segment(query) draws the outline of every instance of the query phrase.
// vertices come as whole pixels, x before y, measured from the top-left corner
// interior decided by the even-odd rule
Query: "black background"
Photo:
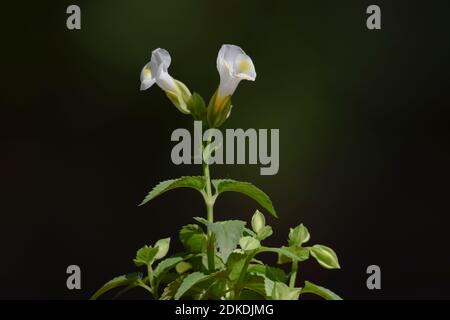
[[[153,1],[76,1],[82,11],[82,31],[68,31],[65,26],[67,2],[2,3],[2,62],[0,190],[0,299],[85,299],[111,277],[135,270],[131,260],[137,247],[171,235],[173,252],[181,247],[175,238],[180,227],[205,213],[201,199],[194,191],[178,190],[165,195],[143,208],[135,207],[155,183],[166,179],[200,172],[196,166],[174,166],[170,160],[170,134],[176,127],[192,128],[191,120],[177,112],[157,87],[139,92],[139,73],[153,48],[165,47],[172,53],[173,74],[208,99],[218,84],[214,58],[221,43],[235,43],[243,47],[253,59],[258,73],[257,82],[241,84],[237,91],[233,113],[226,126],[232,128],[280,128],[280,172],[275,176],[259,176],[258,166],[224,166],[212,169],[213,176],[251,181],[270,194],[281,219],[267,219],[276,231],[268,244],[281,245],[290,227],[302,222],[310,228],[313,242],[327,244],[337,251],[343,270],[323,270],[310,260],[301,267],[301,277],[322,284],[348,299],[413,299],[450,298],[450,254],[448,249],[449,177],[448,7],[445,1],[376,1],[382,10],[382,31],[367,31],[365,9],[371,2],[240,1],[216,2],[199,1],[158,3]],[[217,204],[216,219],[249,219],[256,204],[242,196],[227,194]],[[82,271],[82,291],[70,291],[65,287],[67,265],[78,264]],[[382,290],[369,291],[366,287],[366,268],[373,263],[382,267]],[[138,291],[127,297],[146,298],[145,293]]]

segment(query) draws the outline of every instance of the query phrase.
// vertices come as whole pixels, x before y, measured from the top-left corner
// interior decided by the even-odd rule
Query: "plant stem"
[[[247,272],[248,267],[251,261],[258,252],[258,250],[254,251],[248,255],[241,270],[241,272],[235,286],[234,290],[233,299],[234,299],[238,298],[242,289],[242,285],[244,282]]]
[[[294,288],[295,286],[296,279],[298,270],[298,261],[294,261],[292,262],[291,273],[290,278],[289,287]]]
[[[150,289],[152,293],[155,300],[159,299],[158,298],[157,288],[155,285],[153,270],[153,269],[151,265],[152,264],[148,264],[147,268],[149,281]]]
[[[206,188],[205,202],[207,210],[207,219],[209,223],[214,223],[214,217],[213,208],[215,200],[214,196],[212,194],[211,181],[209,167],[207,161],[203,160],[203,173],[205,180],[206,185],[205,190]],[[213,235],[212,233],[208,231],[207,252],[208,268],[211,273],[215,270],[215,245]],[[204,148],[202,143],[202,159],[203,157],[203,152]],[[210,141],[209,142],[209,138],[206,146],[208,145]]]

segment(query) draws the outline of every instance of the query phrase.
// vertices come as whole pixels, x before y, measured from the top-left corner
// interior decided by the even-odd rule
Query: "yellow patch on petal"
[[[249,71],[251,67],[251,66],[248,60],[241,60],[239,63],[239,70],[240,72],[244,72],[244,73]]]
[[[143,74],[145,78],[150,78],[152,77],[151,70],[149,67],[145,67],[147,68],[144,68]]]

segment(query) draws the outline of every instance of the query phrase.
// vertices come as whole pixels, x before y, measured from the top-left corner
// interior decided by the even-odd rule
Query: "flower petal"
[[[146,64],[141,71],[140,78],[141,83],[140,90],[146,90],[152,86],[155,82],[156,81],[153,75],[150,64],[152,63],[150,62]]]
[[[234,68],[233,68],[235,76],[236,76],[242,79],[253,81],[256,79],[256,73],[255,68],[251,59],[248,55],[244,54],[241,54],[236,57],[235,62]]]

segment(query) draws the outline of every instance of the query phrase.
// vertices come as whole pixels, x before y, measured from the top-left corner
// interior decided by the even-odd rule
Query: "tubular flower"
[[[188,88],[181,82],[175,79],[168,73],[168,69],[171,63],[171,57],[167,50],[159,48],[154,50],[153,50],[150,61],[143,68],[140,77],[141,83],[140,90],[146,90],[149,88],[155,83],[163,90],[165,91],[167,96],[178,109],[183,113],[188,114],[190,113],[187,107],[187,103],[191,98],[191,94]]]
[[[218,53],[217,62],[217,67],[220,77],[220,83],[218,88],[211,100],[208,109],[208,122],[211,127],[219,127],[228,117],[231,111],[231,98],[238,85],[241,80],[247,80],[254,81],[256,78],[256,73],[254,65],[250,57],[238,46],[226,44],[222,46]]]

